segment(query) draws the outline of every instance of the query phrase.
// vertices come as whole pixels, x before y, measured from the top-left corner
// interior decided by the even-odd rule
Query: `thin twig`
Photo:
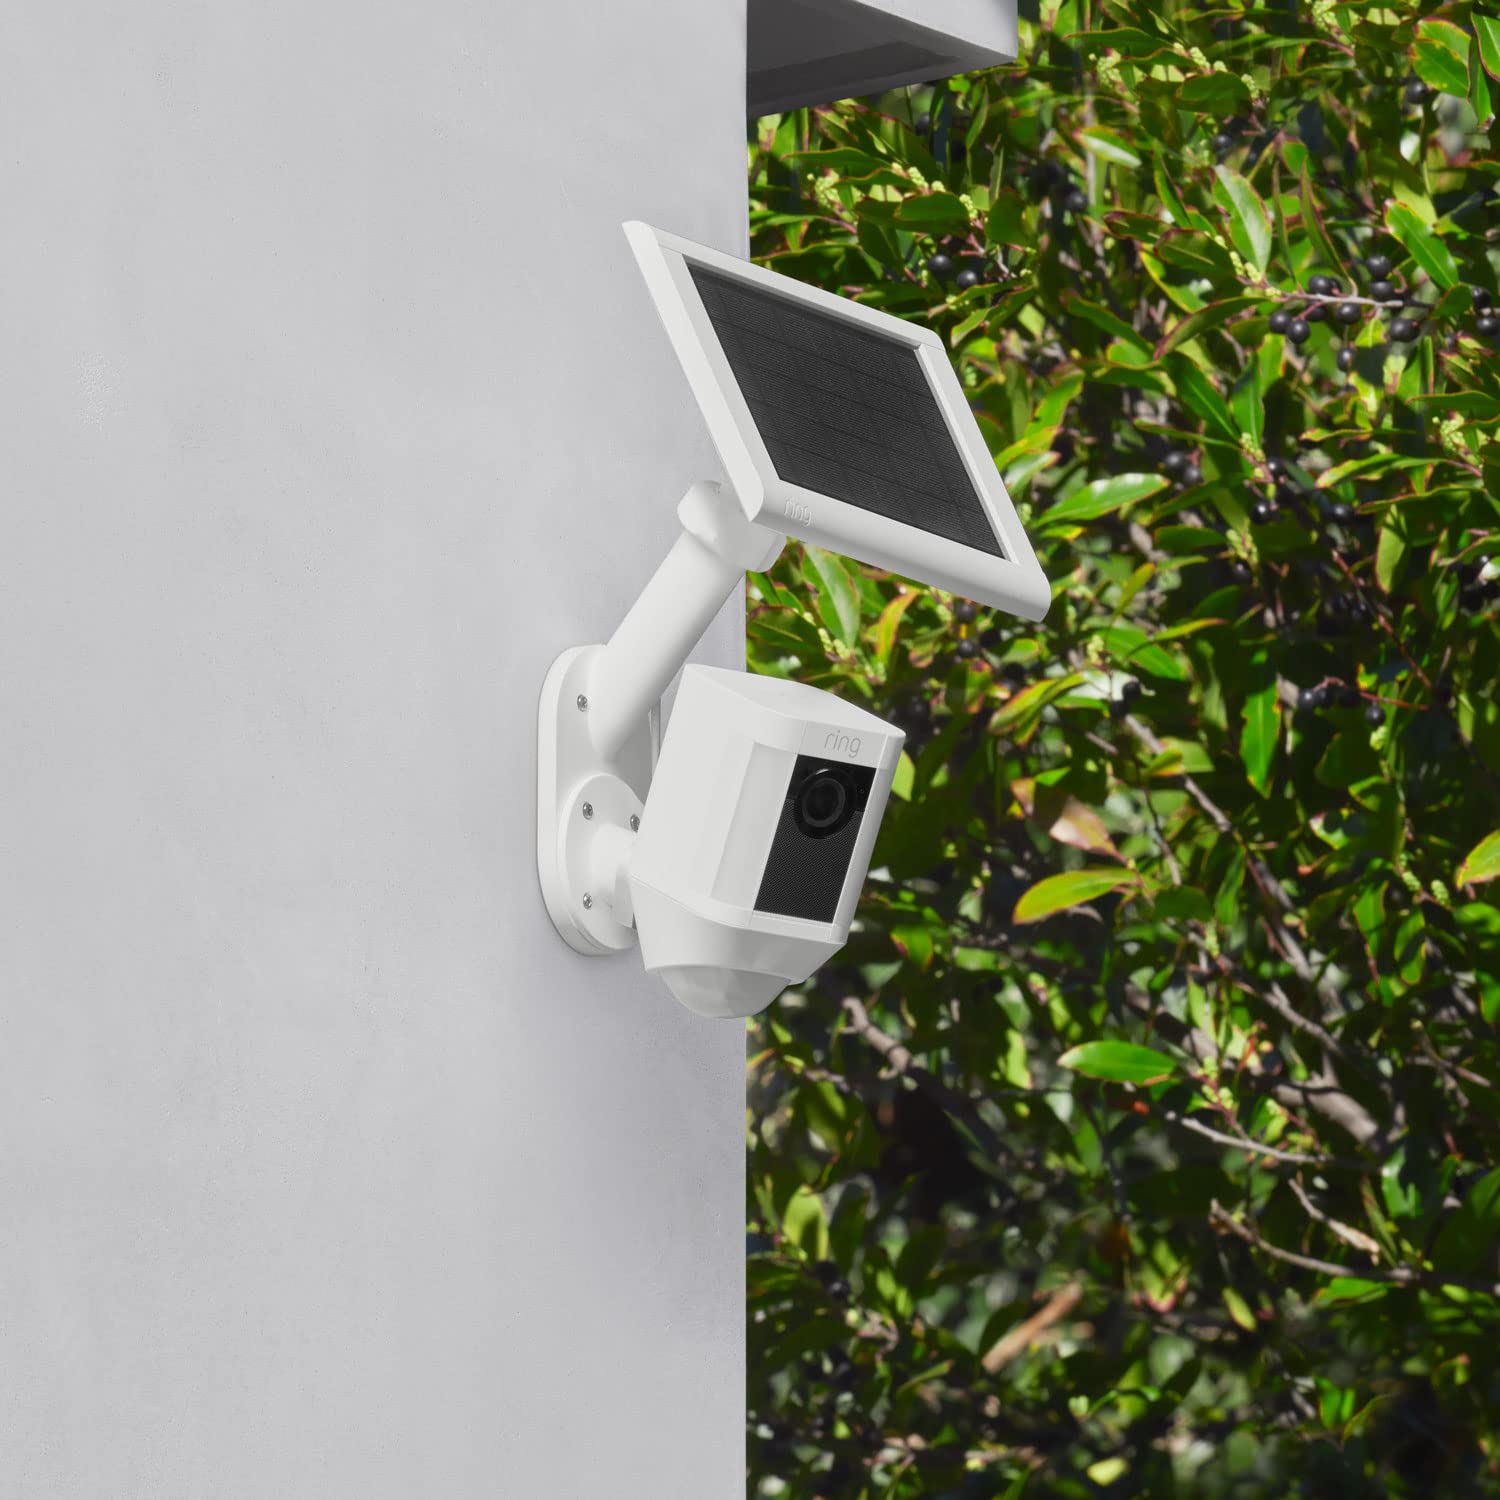
[[[1342,1241],[1370,1256],[1372,1260],[1378,1261],[1380,1257],[1380,1246],[1372,1237],[1328,1215],[1310,1199],[1303,1188],[1299,1179],[1294,1178],[1289,1181],[1292,1190],[1304,1209],[1313,1220],[1321,1224]]]
[[[1076,1282],[1071,1282],[1058,1289],[1040,1310],[1006,1332],[982,1358],[982,1366],[987,1373],[993,1374],[1028,1347],[1039,1336],[1070,1313],[1083,1296],[1082,1286]]]
[[[1230,1232],[1274,1259],[1321,1274],[1389,1284],[1430,1288],[1454,1286],[1500,1297],[1500,1284],[1418,1270],[1410,1267],[1378,1268],[1350,1267],[1285,1250],[1272,1244],[1251,1228],[1235,1218],[1214,1201],[1210,1207],[1209,1220],[1215,1227]]]
[[[1323,1167],[1339,1166],[1355,1170],[1364,1170],[1364,1164],[1330,1156],[1315,1155],[1287,1150],[1258,1141],[1248,1136],[1241,1138],[1202,1123],[1195,1118],[1173,1110],[1159,1111],[1161,1117],[1171,1123],[1220,1144],[1239,1150],[1290,1164]]]

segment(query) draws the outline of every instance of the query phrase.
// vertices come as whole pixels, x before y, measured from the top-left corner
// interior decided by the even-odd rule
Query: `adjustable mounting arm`
[[[599,955],[629,947],[635,940],[626,878],[631,846],[654,768],[659,700],[716,614],[742,583],[746,570],[763,571],[775,561],[786,538],[746,519],[735,498],[710,482],[691,485],[677,508],[683,531],[605,646],[570,647],[557,658],[546,677],[539,706],[537,831],[539,876],[550,917],[564,939],[582,954]]]
[[[786,538],[746,519],[736,501],[716,484],[701,481],[691,486],[677,506],[683,531],[603,649],[593,658],[588,675],[589,725],[593,746],[603,760],[612,760],[658,702],[713,618],[741,584],[746,571],[762,571],[775,561]]]

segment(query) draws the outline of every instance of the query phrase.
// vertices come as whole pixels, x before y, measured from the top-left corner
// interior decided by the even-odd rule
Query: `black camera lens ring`
[[[844,767],[820,764],[802,778],[792,800],[793,818],[799,831],[808,838],[826,839],[842,831],[852,820],[856,811],[856,794],[850,777]]]

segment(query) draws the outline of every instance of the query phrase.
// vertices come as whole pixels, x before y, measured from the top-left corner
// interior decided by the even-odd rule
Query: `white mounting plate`
[[[613,762],[607,762],[596,752],[589,733],[587,709],[578,707],[581,694],[585,698],[592,660],[603,647],[596,645],[566,649],[551,665],[541,689],[538,720],[537,810],[537,854],[539,878],[549,916],[560,935],[579,953],[600,957],[635,945],[635,927],[617,920],[611,891],[590,887],[601,884],[591,852],[601,833],[612,828],[630,831],[630,818],[640,816],[659,747],[659,714],[653,710]],[[586,803],[592,816],[583,816]]]

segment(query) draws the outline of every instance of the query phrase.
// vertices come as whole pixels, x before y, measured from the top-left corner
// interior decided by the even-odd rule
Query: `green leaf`
[[[1165,1054],[1141,1045],[1122,1041],[1103,1040],[1084,1043],[1069,1050],[1058,1059],[1059,1065],[1090,1077],[1119,1082],[1144,1083],[1168,1077],[1177,1071],[1177,1061]]]
[[[858,150],[843,147],[826,150],[817,150],[792,154],[788,159],[799,171],[819,173],[825,170],[832,170],[843,176],[858,178],[868,176],[889,166],[890,162]]]
[[[923,925],[910,924],[893,927],[891,934],[893,944],[902,955],[923,970],[929,967],[935,952],[935,946],[931,929]]]
[[[1080,132],[1080,140],[1086,149],[1106,160],[1132,168],[1139,168],[1142,164],[1142,159],[1117,132],[1102,126],[1092,126]]]
[[[1459,271],[1452,253],[1434,229],[1427,226],[1407,204],[1392,200],[1386,207],[1385,216],[1387,228],[1436,284],[1445,289],[1453,287],[1459,281]]]
[[[1118,624],[1098,630],[1098,638],[1114,659],[1127,669],[1144,671],[1152,675],[1175,681],[1185,680],[1186,674],[1178,660],[1143,630],[1135,625]]]
[[[1324,225],[1311,178],[1308,164],[1304,161],[1300,177],[1300,197],[1302,229],[1316,247],[1319,257],[1332,272],[1342,270],[1341,258]]]
[[[922,595],[918,589],[908,588],[894,597],[882,610],[875,631],[875,652],[877,661],[884,667],[889,665],[900,623],[906,611]]]
[[[1398,570],[1407,550],[1407,544],[1399,526],[1395,509],[1388,512],[1378,535],[1375,568],[1377,581],[1382,590],[1389,593]]]
[[[1250,183],[1237,172],[1221,164],[1216,169],[1214,196],[1229,217],[1231,239],[1239,253],[1257,272],[1264,274],[1269,262],[1272,235],[1270,219],[1264,204]]]
[[[1035,240],[1035,234],[1027,228],[1025,201],[1012,189],[1005,188],[995,195],[986,222],[986,235],[989,243],[1016,246],[1027,246]]]
[[[1460,865],[1455,876],[1456,883],[1461,885],[1483,882],[1500,876],[1500,829],[1489,834],[1473,849]]]
[[[1168,481],[1160,475],[1129,473],[1097,480],[1083,487],[1061,501],[1041,517],[1041,524],[1047,528],[1059,523],[1096,518],[1158,493],[1167,487]]]
[[[1496,1167],[1480,1178],[1465,1196],[1460,1206],[1444,1224],[1433,1245],[1432,1259],[1437,1269],[1461,1274],[1483,1270],[1487,1261],[1492,1262],[1496,1245],[1500,1240],[1500,1167]]]
[[[1470,85],[1468,66],[1469,36],[1458,27],[1441,19],[1429,18],[1419,22],[1411,52],[1413,68],[1421,79],[1435,89],[1460,98],[1467,96]]]
[[[850,573],[848,564],[840,557],[808,543],[804,548],[804,567],[813,574],[813,580],[819,591],[819,611],[828,630],[847,646],[853,646],[858,642],[860,627],[860,608],[858,588]]]
[[[897,222],[906,227],[931,232],[967,233],[970,227],[969,213],[957,196],[941,191],[919,194],[905,198],[898,207],[896,214]]]
[[[1483,14],[1476,10],[1471,13],[1471,22],[1475,29],[1480,58],[1484,69],[1493,78],[1500,80],[1500,18]]]
[[[1209,378],[1190,360],[1179,353],[1169,357],[1172,377],[1179,396],[1185,404],[1205,422],[1206,427],[1219,437],[1238,446],[1239,430],[1222,395]]]
[[[1168,39],[1150,34],[1139,28],[1127,27],[1113,27],[1108,29],[1079,31],[1068,35],[1067,41],[1078,45],[1087,53],[1096,54],[1109,48],[1129,57],[1144,57],[1170,49],[1172,44]]]
[[[1226,1286],[1223,1292],[1224,1301],[1232,1319],[1238,1326],[1247,1331],[1254,1332],[1257,1325],[1255,1315],[1244,1297],[1234,1287]]]
[[[1083,681],[1081,674],[1071,673],[1059,677],[1047,678],[1031,684],[1011,698],[993,715],[988,726],[988,732],[992,734],[1005,734],[1022,741],[1029,736],[1043,708],[1054,699]]]
[[[810,1260],[819,1261],[827,1258],[829,1242],[827,1217],[820,1198],[811,1188],[803,1187],[791,1197],[783,1216],[782,1231],[788,1241],[799,1248]]]
[[[1263,797],[1269,794],[1272,767],[1279,741],[1280,723],[1280,702],[1274,678],[1247,698],[1241,741],[1241,757],[1251,784]]]
[[[1232,113],[1249,102],[1249,90],[1236,75],[1228,73],[1214,73],[1191,78],[1176,88],[1177,101],[1182,107],[1195,110],[1206,110],[1218,113]]]
[[[1159,343],[1155,352],[1157,358],[1161,358],[1188,341],[1233,321],[1252,308],[1264,306],[1262,299],[1251,297],[1235,297],[1207,305],[1178,322]]]
[[[1113,891],[1137,886],[1140,882],[1134,872],[1118,867],[1108,868],[1088,868],[1047,877],[1026,891],[1017,902],[1012,919],[1017,925],[1041,920],[1060,911],[1088,902]]]

